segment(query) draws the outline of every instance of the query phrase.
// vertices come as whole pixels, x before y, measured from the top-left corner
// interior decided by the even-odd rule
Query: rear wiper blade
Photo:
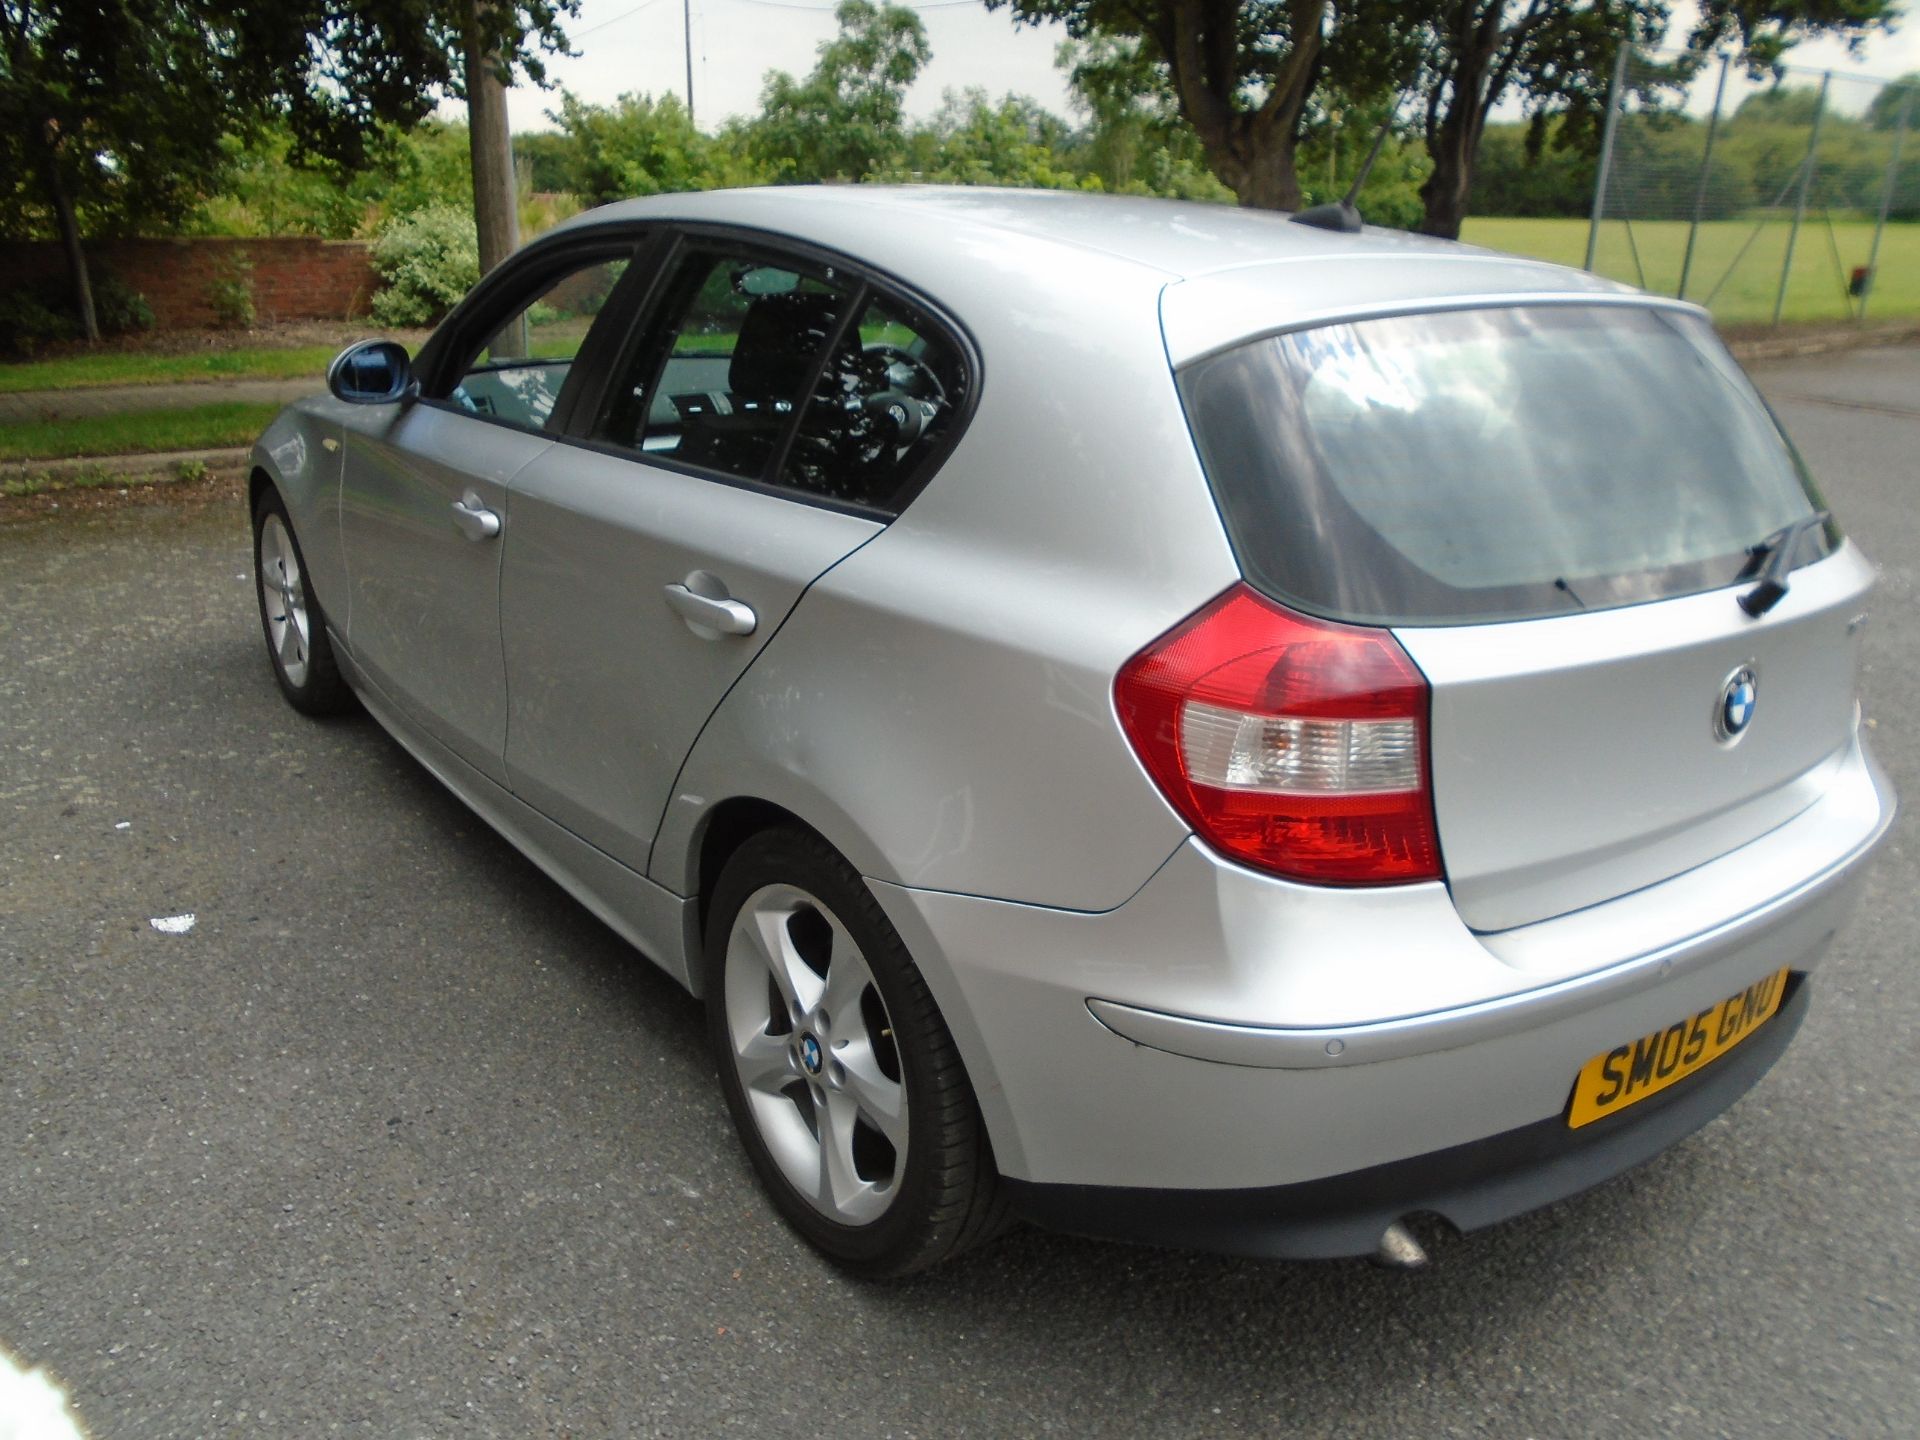
[[[1771,610],[1788,592],[1787,577],[1804,537],[1813,530],[1827,524],[1831,517],[1827,510],[1817,510],[1773,533],[1749,548],[1749,571],[1755,565],[1761,565],[1759,584],[1737,598],[1741,609],[1751,617],[1757,618]]]

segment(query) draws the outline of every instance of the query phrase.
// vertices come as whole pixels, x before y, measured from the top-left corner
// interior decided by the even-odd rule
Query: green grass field
[[[1784,218],[1756,228],[1754,222],[1713,222],[1701,225],[1685,298],[1709,306],[1719,324],[1734,326],[1770,323],[1790,226]],[[1844,321],[1853,315],[1844,291],[1846,272],[1867,262],[1874,225],[1865,221],[1835,221],[1831,228],[1816,213],[1801,228],[1782,320],[1790,322]],[[1677,291],[1689,226],[1679,221],[1635,222],[1629,227],[1619,222],[1604,222],[1596,255],[1596,269],[1609,277],[1669,295]],[[1579,267],[1584,261],[1589,224],[1582,219],[1469,218],[1462,237],[1471,243]],[[1872,320],[1920,317],[1920,224],[1888,224],[1878,260],[1878,277],[1866,312]]]
[[[0,423],[0,460],[31,460],[220,448],[250,445],[281,408],[278,404],[224,403],[205,406],[49,421]]]

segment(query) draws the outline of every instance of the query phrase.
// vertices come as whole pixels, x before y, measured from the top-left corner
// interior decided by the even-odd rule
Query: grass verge
[[[287,349],[238,349],[180,354],[134,352],[79,355],[0,366],[0,394],[106,386],[203,382],[230,379],[313,379],[317,388],[337,347],[309,346]]]
[[[0,498],[23,498],[48,493],[109,488],[124,491],[135,487],[175,483],[194,484],[207,480],[214,472],[205,462],[197,460],[183,460],[167,468],[130,470],[116,465],[110,460],[63,468],[60,472],[29,472],[0,477]]]
[[[183,450],[226,448],[251,444],[282,407],[273,403],[226,402],[206,406],[50,421],[0,422],[0,461],[55,459],[94,455],[105,456]]]

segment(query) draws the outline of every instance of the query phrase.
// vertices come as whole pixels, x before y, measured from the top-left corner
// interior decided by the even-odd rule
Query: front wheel
[[[325,617],[311,591],[303,557],[284,504],[276,490],[265,488],[253,513],[255,570],[262,627],[274,676],[290,704],[307,715],[338,714],[352,705],[351,691],[338,670],[327,633]]]
[[[808,832],[781,829],[751,838],[730,860],[715,888],[706,937],[709,1030],[727,1102],[753,1166],[786,1220],[827,1256],[851,1271],[874,1278],[907,1274],[957,1255],[997,1233],[1006,1221],[987,1138],[954,1042],[905,947],[855,870]]]

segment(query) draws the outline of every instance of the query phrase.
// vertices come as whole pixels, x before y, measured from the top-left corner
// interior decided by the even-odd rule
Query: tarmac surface
[[[281,702],[261,653],[241,514],[133,500],[106,513],[0,527],[0,1348],[51,1375],[94,1437],[786,1435],[1912,1436],[1920,1431],[1920,973],[1920,877],[1904,820],[1884,848],[1857,916],[1816,977],[1811,1018],[1776,1070],[1730,1113],[1656,1161],[1597,1191],[1491,1231],[1437,1240],[1433,1269],[1409,1277],[1354,1264],[1261,1263],[1140,1250],[1022,1231],[946,1271],[884,1287],[842,1279],[788,1233],[751,1183],[708,1068],[696,1006],[469,814],[365,718],[314,725]],[[1913,607],[1920,548],[1920,349],[1816,357],[1759,372],[1846,528],[1882,568],[1862,683],[1874,746],[1906,797],[1920,800],[1920,632]],[[192,929],[163,934],[149,922],[192,913]]]

